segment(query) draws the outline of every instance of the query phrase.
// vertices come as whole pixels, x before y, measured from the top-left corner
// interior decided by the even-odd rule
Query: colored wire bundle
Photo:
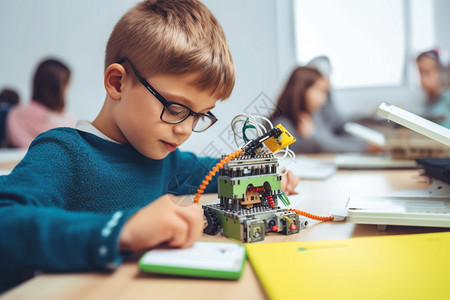
[[[285,191],[281,191],[280,195],[279,193],[278,196],[278,197],[282,202],[285,206],[289,206],[290,204],[290,202],[287,196],[284,192]]]
[[[264,134],[269,130],[274,127],[272,123],[268,118],[261,116],[254,116],[246,113],[242,113],[237,115],[233,118],[231,122],[231,126],[234,136],[234,140],[237,147],[241,147],[245,144],[251,139],[248,136],[248,131],[251,130],[255,131],[253,139],[259,137]],[[287,147],[276,152],[274,155],[280,162],[289,157],[291,160],[295,159],[295,153]],[[288,171],[282,167],[279,175],[283,175]],[[269,151],[268,149],[265,150]]]
[[[247,131],[248,129],[252,129],[255,131],[253,139],[262,135],[268,131],[264,125],[263,122],[268,124],[271,129],[273,126],[269,119],[261,116],[254,116],[246,113],[242,113],[237,115],[232,119],[231,124],[231,128],[233,132],[234,136],[234,140],[237,147],[240,148],[251,139],[248,138]]]

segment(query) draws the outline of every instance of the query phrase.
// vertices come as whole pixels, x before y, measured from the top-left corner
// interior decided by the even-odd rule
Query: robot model
[[[246,143],[242,148],[228,156],[224,156],[214,171],[219,171],[218,184],[218,192],[220,203],[207,205],[202,205],[208,224],[204,230],[206,234],[214,235],[220,232],[225,236],[244,242],[255,242],[264,240],[266,233],[271,232],[276,232],[288,235],[298,233],[300,229],[306,227],[308,221],[302,221],[296,213],[279,207],[279,200],[286,206],[290,204],[288,198],[281,189],[281,176],[278,172],[279,163],[273,153],[295,142],[295,138],[280,124],[259,137]],[[271,150],[262,150],[264,148]]]

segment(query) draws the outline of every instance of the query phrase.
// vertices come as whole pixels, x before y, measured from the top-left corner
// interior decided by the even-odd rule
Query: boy
[[[218,100],[228,98],[234,85],[235,73],[231,54],[222,29],[215,18],[204,5],[194,0],[161,1],[149,0],[138,4],[123,16],[116,25],[109,39],[106,50],[104,83],[107,94],[103,108],[93,123],[81,122],[76,129],[60,128],[48,131],[34,140],[26,156],[9,176],[0,177],[0,243],[1,253],[0,270],[4,272],[18,272],[38,270],[84,270],[116,268],[121,262],[121,253],[146,249],[163,244],[172,247],[188,247],[202,234],[203,222],[201,206],[178,207],[170,201],[168,193],[193,194],[192,186],[197,186],[218,159],[202,158],[176,150],[194,131],[205,131],[217,120],[210,111]],[[216,181],[208,185],[206,192],[216,192]]]

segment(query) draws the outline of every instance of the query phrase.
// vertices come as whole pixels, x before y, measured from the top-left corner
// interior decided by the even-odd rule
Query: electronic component
[[[273,137],[268,139],[264,141],[264,144],[274,153],[278,151],[295,142],[297,140],[280,124],[274,127],[281,129],[282,133],[277,137]]]

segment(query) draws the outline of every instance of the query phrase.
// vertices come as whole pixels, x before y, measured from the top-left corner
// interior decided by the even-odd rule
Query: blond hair
[[[203,4],[195,0],[148,0],[137,4],[124,15],[115,26],[107,43],[105,59],[105,69],[111,64],[124,57],[128,57],[139,70],[144,77],[159,74],[181,75],[188,73],[199,73],[198,79],[192,84],[203,90],[210,90],[212,95],[219,99],[225,99],[229,97],[234,86],[235,78],[235,72],[233,60],[223,30],[217,20]],[[129,73],[129,68],[125,66]]]

